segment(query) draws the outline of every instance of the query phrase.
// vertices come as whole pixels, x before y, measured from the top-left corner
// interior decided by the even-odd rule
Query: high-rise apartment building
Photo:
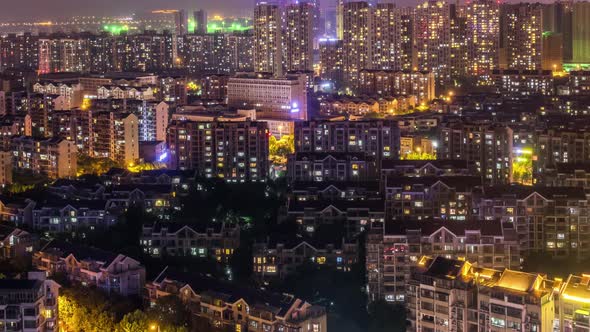
[[[185,10],[177,10],[175,11],[174,11],[175,33],[176,36],[182,36],[188,33],[188,19],[187,14]]]
[[[162,33],[157,33],[154,31],[145,31],[141,33],[124,36],[124,38],[119,38],[116,47],[117,66],[116,69],[122,71],[138,71],[142,72],[151,71],[155,71],[174,68],[177,59],[176,36],[168,32]]]
[[[305,153],[305,152],[316,153],[327,153],[331,152],[340,153],[362,153],[376,159],[379,166],[382,159],[396,159],[399,149],[399,131],[397,126],[393,121],[379,120],[363,120],[361,121],[315,121],[299,122],[295,123],[295,151]]]
[[[136,161],[139,157],[139,121],[136,115],[128,113],[112,111],[100,111],[92,114],[93,152],[95,157],[109,158],[123,163],[127,165]]]
[[[421,4],[416,7],[414,30],[415,44],[418,70],[433,72],[438,83],[442,83],[450,81],[451,40],[450,21],[450,11],[449,4],[444,1],[429,0]]]
[[[169,125],[167,139],[170,154],[168,163],[170,168],[183,170],[194,169],[205,177],[215,177],[235,182],[256,181],[265,181],[268,174],[268,144],[269,134],[267,124],[263,122],[239,121],[197,122],[175,120]]]
[[[397,95],[411,95],[415,96],[419,102],[427,103],[435,97],[435,77],[433,73],[427,72],[411,71],[361,70],[359,77],[359,86],[358,91],[363,94],[372,95],[394,96]]]
[[[459,4],[449,4],[450,16],[450,74],[452,78],[458,78],[465,77],[467,72],[468,52],[468,35],[466,6]]]
[[[207,33],[207,26],[208,20],[207,13],[205,10],[201,9],[200,10],[194,11],[193,15],[194,25],[194,33],[199,34],[203,34]]]
[[[374,230],[368,235],[367,250],[367,270],[370,301],[383,299],[389,302],[405,302],[408,283],[411,278],[411,272],[418,264],[423,255],[441,256],[455,259],[462,258],[475,263],[480,267],[499,269],[509,268],[516,269],[520,267],[518,244],[515,230],[513,224],[504,224],[497,222],[479,222],[474,220],[459,222],[443,222],[432,220],[421,221],[404,221],[386,222],[384,229]]]
[[[282,26],[281,11],[278,5],[264,3],[256,4],[254,15],[254,71],[259,72],[273,73],[276,77],[282,75]]]
[[[405,70],[412,70],[416,66],[414,46],[414,29],[415,9],[412,7],[399,8],[399,17],[398,26],[399,34],[399,53],[400,69]]]
[[[564,52],[563,47],[563,36],[564,35],[546,31],[543,34],[542,63],[542,69],[551,71],[558,72],[562,71],[563,67]]]
[[[543,7],[543,31],[560,37],[562,41],[563,53],[563,62],[572,62],[573,56],[573,25],[572,23],[574,2],[567,0],[563,1],[561,0],[545,4]],[[576,24],[585,23],[588,21],[576,22]]]
[[[573,42],[572,47],[572,63],[586,63],[590,62],[590,2],[580,1],[573,4],[572,17],[572,38]]]
[[[13,160],[15,169],[22,169],[29,170],[35,173],[43,174],[52,179],[61,178],[70,178],[76,176],[77,166],[77,149],[74,143],[60,138],[37,138],[22,136],[11,139],[11,149],[14,156]]]
[[[372,42],[371,29],[372,9],[368,2],[359,1],[357,2],[348,2],[341,5],[342,9],[343,43],[344,80],[347,87],[355,91],[358,88],[359,74],[362,69],[370,68],[372,59]]]
[[[508,330],[549,332],[553,330],[557,301],[555,290],[559,288],[561,282],[548,279],[545,275],[521,272],[517,270],[503,269],[499,270],[486,268],[465,260],[451,259],[440,256],[435,258],[423,257],[418,261],[418,266],[413,272],[407,286],[407,305],[409,309],[408,318],[409,322],[408,331],[504,331]]]
[[[52,35],[45,37],[40,37],[38,47],[39,54],[38,61],[38,69],[39,73],[70,72],[87,72],[89,69],[90,57],[88,40],[75,36],[70,37],[58,35]]]
[[[325,39],[319,41],[320,65],[320,79],[333,82],[338,88],[342,87],[344,73],[343,60],[344,56],[343,51],[343,44],[342,40],[334,39]]]
[[[371,44],[373,60],[371,60],[372,68],[387,70],[398,70],[401,68],[400,61],[400,27],[398,26],[400,22],[400,12],[393,3],[378,3],[374,9],[371,24],[372,43]]]
[[[229,73],[231,69],[228,57],[226,43],[226,36],[223,34],[191,34],[184,37],[185,46],[184,51],[184,60],[191,74],[224,73]]]
[[[498,68],[499,63],[500,19],[499,6],[497,1],[493,0],[476,0],[469,2],[466,6],[466,23],[468,48],[467,67],[467,73],[472,76],[477,77],[480,84],[489,84],[491,71]]]
[[[485,125],[464,123],[462,124],[449,124],[440,128],[439,146],[437,150],[437,156],[439,159],[458,160],[466,160],[474,164],[477,171],[485,181],[495,184],[499,184],[510,183],[512,179],[512,161],[513,131],[509,127],[498,125]]]
[[[285,67],[287,71],[313,71],[313,53],[314,25],[315,13],[317,9],[313,3],[309,2],[302,2],[288,5],[285,9],[285,17],[284,36],[283,40],[284,48],[280,48],[284,51],[283,59],[285,63]]]
[[[0,37],[0,71],[13,68],[18,69],[29,69],[36,70],[38,67],[38,36],[33,35],[30,33],[25,33],[21,35],[11,34]]]
[[[101,73],[113,71],[115,70],[115,41],[117,37],[104,32],[100,34],[87,34],[89,51],[89,71]]]
[[[254,46],[255,44],[253,35],[251,30],[243,32],[236,32],[227,36],[227,48],[229,55],[228,57],[232,73],[244,71],[254,71]]]
[[[503,67],[507,69],[530,70],[537,70],[542,68],[542,53],[543,45],[542,32],[543,34],[542,8],[540,4],[522,3],[518,4],[503,4],[501,8],[501,44],[503,55]]]

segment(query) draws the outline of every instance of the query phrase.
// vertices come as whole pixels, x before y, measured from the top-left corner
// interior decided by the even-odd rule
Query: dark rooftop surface
[[[492,236],[499,236],[503,235],[503,229],[512,229],[511,225],[504,225],[500,222],[496,221],[484,221],[474,220],[463,222],[435,220],[405,220],[401,221],[395,220],[388,220],[385,224],[385,235],[406,235],[408,231],[421,231],[422,236],[428,236],[438,231],[443,227],[459,237],[465,235],[467,231],[480,231],[481,235]]]
[[[424,273],[426,275],[446,279],[454,279],[460,272],[464,262],[458,260],[448,259],[441,256],[438,256],[433,260],[431,264]]]
[[[93,247],[78,245],[63,241],[53,240],[47,244],[41,251],[58,255],[63,259],[71,254],[79,261],[84,260],[95,260],[104,262],[107,267],[118,255],[118,254]]]
[[[586,196],[583,188],[579,187],[555,187],[533,186],[514,185],[503,185],[484,188],[484,198],[508,198],[523,199],[529,196],[535,192],[547,199],[557,199],[561,198],[585,200]]]
[[[40,287],[43,282],[39,280],[17,279],[0,279],[0,290],[25,290],[32,289]]]

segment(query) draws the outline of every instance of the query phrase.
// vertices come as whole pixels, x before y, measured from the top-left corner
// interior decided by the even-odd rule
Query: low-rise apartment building
[[[350,271],[352,265],[358,262],[358,244],[356,240],[352,241],[347,241],[343,238],[341,242],[327,243],[322,243],[308,239],[294,239],[286,241],[271,241],[255,243],[253,251],[253,271],[256,277],[262,279],[283,278],[295,272],[302,265],[308,262],[322,266],[328,266],[344,272]]]
[[[290,294],[279,294],[271,293],[259,289],[245,288],[224,282],[220,280],[200,275],[188,275],[166,268],[155,280],[147,285],[147,300],[151,303],[155,303],[158,298],[171,295],[177,296],[185,303],[190,311],[205,330],[250,331],[281,332],[305,331],[314,332],[327,332],[327,326],[326,311],[324,307],[313,305]]]
[[[182,256],[204,258],[210,257],[219,262],[227,263],[232,255],[235,249],[239,247],[240,233],[240,227],[234,224],[217,223],[206,226],[194,225],[186,225],[175,223],[158,223],[150,225],[144,225],[140,239],[140,244],[143,248],[144,253],[157,257],[161,257],[166,255],[173,256]]]
[[[484,188],[484,192],[475,209],[479,211],[479,218],[484,220],[509,222],[514,224],[517,231],[522,258],[532,252],[544,253],[550,256],[560,258],[568,257],[582,259],[590,257],[590,227],[587,216],[588,212],[588,201],[584,189],[579,187],[551,187],[509,185]]]
[[[60,285],[51,280],[27,279],[0,279],[0,322],[0,327],[4,331],[48,332],[59,330],[58,325],[58,305],[57,301]]]
[[[65,242],[53,240],[38,251],[33,256],[33,266],[39,270],[46,271],[48,275],[63,274],[71,281],[86,286],[94,286],[107,293],[116,293],[125,296],[142,294],[145,283],[145,268],[136,260],[122,254],[118,254],[91,247],[80,246]]]
[[[466,220],[473,214],[472,209],[473,195],[482,189],[482,181],[480,177],[468,176],[440,176],[404,177],[394,176],[386,176],[384,185],[386,216],[394,220],[413,219],[419,219],[437,218],[449,220]]]

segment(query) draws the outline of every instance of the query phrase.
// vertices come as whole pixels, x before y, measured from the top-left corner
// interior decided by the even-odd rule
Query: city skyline
[[[115,0],[91,1],[86,1],[84,6],[80,6],[80,0],[58,0],[49,2],[36,0],[12,1],[4,0],[8,4],[2,4],[3,9],[0,13],[0,22],[20,22],[24,20],[36,20],[63,19],[75,16],[126,16],[159,9],[192,9],[201,8],[206,10],[212,15],[226,15],[247,17],[253,15],[254,0],[229,0],[213,2],[184,0],[175,0],[171,1],[161,0],[131,0],[119,1]],[[401,7],[415,6],[423,2],[416,0],[381,1],[394,4]],[[508,3],[531,2],[549,3],[554,2],[549,0],[535,1],[516,1],[501,1]],[[324,6],[320,0],[320,6]],[[35,8],[34,12],[30,8]]]
[[[498,0],[257,0],[205,2],[143,0],[93,2],[57,0],[49,5],[25,0],[20,4],[0,4],[1,13],[16,23],[0,22],[0,331],[229,332],[590,332],[590,1],[514,2]]]

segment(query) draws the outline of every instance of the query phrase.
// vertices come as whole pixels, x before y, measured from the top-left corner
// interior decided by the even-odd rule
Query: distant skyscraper
[[[279,5],[261,3],[256,5],[254,15],[254,39],[255,43],[254,50],[254,70],[258,72],[265,72],[274,73],[275,76],[280,76],[282,73],[282,47],[281,14]]]
[[[337,32],[338,0],[323,0],[322,3],[322,16],[324,24],[324,35],[331,38],[335,38],[337,36]]]
[[[573,50],[572,54],[574,63],[590,63],[590,2],[575,2],[573,6],[572,21],[573,44],[572,46]]]
[[[201,9],[194,12],[193,17],[195,26],[194,33],[201,34],[203,34],[207,33],[207,12]]]
[[[320,78],[323,80],[328,80],[334,83],[340,89],[343,77],[343,44],[341,40],[333,39],[327,39],[325,40],[320,40],[319,46],[320,56]]]
[[[87,39],[79,38],[71,38],[56,36],[49,36],[48,38],[39,38],[39,60],[38,64],[40,73],[66,72],[84,72],[88,71],[89,63],[89,44]]]
[[[469,74],[480,78],[480,83],[490,83],[489,78],[490,72],[498,67],[498,53],[500,33],[499,24],[499,4],[494,0],[476,0],[468,3],[466,8],[467,14],[467,23],[468,57],[467,69]]]
[[[414,30],[415,41],[417,56],[417,64],[418,70],[429,71],[434,72],[436,79],[440,82],[448,82],[450,79],[450,45],[451,41],[450,34],[450,12],[448,3],[444,1],[429,0],[417,6],[416,10]]]
[[[520,3],[522,4],[504,4],[501,9],[502,13],[501,20],[502,37],[503,51],[505,55],[505,61],[504,66],[509,69],[530,70],[537,70],[542,68],[542,35],[543,31],[542,12],[542,5],[538,4]]]
[[[188,20],[187,15],[185,10],[179,10],[174,13],[175,17],[175,24],[176,34],[177,36],[181,36],[185,35],[188,31]]]
[[[543,33],[542,65],[542,69],[544,70],[561,71],[563,63],[563,35],[558,33],[554,33],[549,31]]]
[[[314,34],[313,30],[315,18],[315,13],[317,9],[313,3],[303,2],[288,5],[285,10],[284,45],[284,58],[287,71],[313,71],[313,42]]]
[[[28,33],[22,35],[10,34],[6,36],[0,37],[0,71],[13,68],[22,69],[36,69],[38,66],[38,37]]]
[[[342,4],[343,34],[344,73],[345,82],[349,88],[356,89],[358,86],[359,71],[369,66],[372,59],[371,52],[371,35],[370,31],[371,15],[371,8],[367,2],[350,2]]]

